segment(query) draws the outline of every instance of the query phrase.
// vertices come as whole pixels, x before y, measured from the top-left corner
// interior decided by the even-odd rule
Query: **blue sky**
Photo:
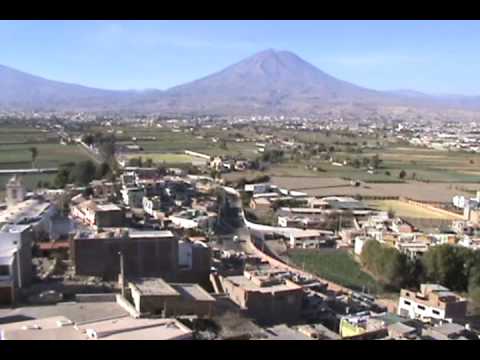
[[[432,93],[480,95],[480,21],[474,21],[0,21],[0,64],[52,79],[103,88],[122,89],[166,88],[206,76],[259,51],[270,48],[292,51],[307,61],[336,77],[360,85],[380,90],[395,89],[412,89]]]

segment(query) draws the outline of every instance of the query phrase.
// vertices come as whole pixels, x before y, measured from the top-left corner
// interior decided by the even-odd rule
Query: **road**
[[[101,164],[103,161],[99,155],[90,150],[86,144],[82,142],[79,142],[79,146],[92,160],[98,164]]]

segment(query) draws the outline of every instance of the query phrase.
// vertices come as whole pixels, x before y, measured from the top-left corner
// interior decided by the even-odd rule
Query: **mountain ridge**
[[[215,112],[227,114],[242,112],[274,112],[297,113],[316,112],[331,105],[372,106],[451,106],[480,109],[480,97],[457,96],[453,97],[440,97],[422,93],[414,90],[404,90],[382,91],[365,88],[334,77],[311,64],[292,52],[283,50],[268,49],[250,56],[207,76],[163,90],[154,89],[134,90],[110,90],[51,80],[14,69],[0,64],[0,108],[13,109],[53,109],[51,110],[79,109],[87,111],[118,110],[181,112]]]

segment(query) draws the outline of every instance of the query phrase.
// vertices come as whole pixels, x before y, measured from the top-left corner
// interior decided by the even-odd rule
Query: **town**
[[[0,339],[50,339],[83,340],[94,339],[209,340],[228,339],[277,340],[478,339],[480,299],[480,177],[474,168],[480,161],[477,123],[440,125],[430,120],[383,118],[352,119],[334,114],[325,120],[284,116],[216,117],[212,116],[184,118],[134,115],[45,114],[6,114],[2,115],[0,230]],[[7,156],[15,152],[15,162]]]

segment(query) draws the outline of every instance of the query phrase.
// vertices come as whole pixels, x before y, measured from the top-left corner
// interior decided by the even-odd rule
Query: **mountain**
[[[135,91],[120,91],[99,89],[73,84],[49,80],[22,72],[5,66],[0,65],[0,107],[5,109],[32,110],[36,109],[45,110],[66,110],[70,109],[75,110],[100,110],[111,109],[117,107],[126,107],[147,97],[154,93],[158,93],[158,90],[154,91],[141,92]]]
[[[0,109],[38,110],[113,111],[130,110],[142,112],[244,114],[272,113],[295,114],[320,113],[334,109],[348,109],[351,113],[366,111],[374,112],[381,108],[404,106],[408,108],[439,108],[450,107],[480,110],[480,97],[442,97],[429,95],[411,90],[379,91],[364,88],[336,78],[322,71],[291,52],[270,49],[258,53],[209,76],[165,90],[121,91],[99,89],[49,80],[0,65]]]
[[[270,110],[297,110],[301,108],[309,108],[334,102],[360,102],[373,103],[389,99],[391,95],[357,86],[353,84],[337,79],[318,69],[291,52],[285,51],[276,51],[271,49],[259,53],[228,67],[221,71],[198,80],[167,90],[164,95],[178,106],[185,107],[193,102],[202,107],[220,108],[225,107],[243,107]]]

